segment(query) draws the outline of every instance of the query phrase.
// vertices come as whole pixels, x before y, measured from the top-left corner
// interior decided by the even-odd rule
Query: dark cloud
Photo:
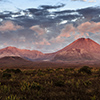
[[[43,5],[39,7],[39,8],[47,10],[48,9],[55,9],[60,8],[65,6],[65,4],[61,4],[53,6],[49,5]]]
[[[2,12],[4,13],[0,13],[0,18],[4,19],[8,17],[12,17],[11,16],[10,12]]]
[[[44,8],[40,9],[40,7],[38,8],[31,8],[24,10],[20,10],[16,12],[11,12],[7,11],[3,12],[0,12],[0,18],[4,20],[10,20],[15,22],[19,25],[24,26],[22,27],[27,27],[27,28],[32,26],[35,25],[39,25],[43,27],[51,27],[52,25],[56,25],[56,23],[59,23],[64,20],[67,20],[69,24],[70,22],[75,23],[75,21],[73,22],[74,21],[72,20],[77,20],[76,24],[77,22],[81,23],[79,22],[80,18],[82,23],[82,19],[83,21],[85,17],[86,21],[88,20],[93,21],[94,21],[98,22],[100,19],[99,15],[100,13],[100,8],[98,7],[93,7],[81,9],[75,10],[68,10],[56,11],[50,12],[46,9],[53,9],[51,8],[55,9],[63,6],[63,3],[62,5],[54,6],[40,6]]]
[[[57,17],[58,19],[69,20],[69,21],[76,18],[80,17],[80,15],[62,15],[64,16],[59,16]]]
[[[76,10],[65,10],[61,11],[53,12],[56,14],[64,14],[69,13],[76,12]]]
[[[31,9],[27,9],[29,13],[30,11],[30,14],[33,14],[37,16],[48,15],[49,13],[49,12],[42,9],[38,9],[32,8]],[[27,13],[27,12],[26,11],[26,13]]]
[[[95,18],[98,18],[100,13],[100,7],[88,7],[90,8],[86,8],[77,10],[77,13],[78,11],[80,15],[81,14],[86,18],[90,19],[91,20]]]

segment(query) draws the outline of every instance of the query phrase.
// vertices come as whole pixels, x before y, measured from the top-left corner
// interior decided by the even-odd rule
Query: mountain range
[[[29,50],[23,49],[19,49],[15,47],[10,46],[2,49],[0,49],[0,58],[7,56],[17,56],[28,60],[32,60],[38,58],[43,55],[45,55],[41,52],[36,50]]]
[[[64,48],[56,52],[52,53],[45,54],[36,60],[52,61],[79,61],[77,62],[82,61],[91,61],[96,60],[96,61],[100,60],[100,45],[91,39],[89,38],[80,38],[76,40]]]
[[[78,61],[76,62],[83,61],[99,61],[100,59],[100,45],[91,39],[89,38],[80,38],[76,40],[64,48],[56,52],[52,53],[43,54],[42,52],[35,50],[17,49],[19,48],[8,46],[10,47],[8,47],[1,49],[0,50],[0,58],[8,56],[19,57],[23,58],[27,60],[36,61],[55,61],[57,62],[62,61],[66,62],[67,61]]]

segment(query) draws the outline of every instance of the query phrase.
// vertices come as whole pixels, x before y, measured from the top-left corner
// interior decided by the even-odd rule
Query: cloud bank
[[[0,26],[0,31],[4,31],[2,32],[7,31],[15,31],[19,29],[22,29],[23,27],[19,25],[15,24],[11,21],[3,21]]]
[[[61,34],[57,37],[61,39],[63,37],[70,37],[76,34],[75,38],[84,37],[89,37],[90,32],[92,34],[100,33],[100,22],[96,23],[97,22],[87,22],[83,23],[76,27],[73,26],[73,24],[68,24],[62,29]]]

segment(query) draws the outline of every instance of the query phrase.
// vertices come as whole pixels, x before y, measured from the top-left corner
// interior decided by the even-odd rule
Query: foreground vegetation
[[[40,69],[23,70],[19,69],[1,69],[0,74],[0,100],[100,100],[100,69],[98,68],[91,68],[87,66],[85,66],[81,68],[60,68],[52,69],[54,68]]]

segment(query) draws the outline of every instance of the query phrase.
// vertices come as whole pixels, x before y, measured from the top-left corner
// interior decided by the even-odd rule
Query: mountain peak
[[[84,44],[84,48],[86,46],[96,46],[96,45],[100,46],[100,45],[93,40],[89,38],[80,38],[76,40],[71,44],[75,44],[73,45],[77,44],[77,47],[79,44],[82,48]]]
[[[7,49],[17,49],[17,48],[12,46],[8,46],[8,47],[5,48]]]
[[[80,41],[87,40],[85,41],[89,40],[94,41],[92,39],[88,38],[80,38],[75,41]]]

